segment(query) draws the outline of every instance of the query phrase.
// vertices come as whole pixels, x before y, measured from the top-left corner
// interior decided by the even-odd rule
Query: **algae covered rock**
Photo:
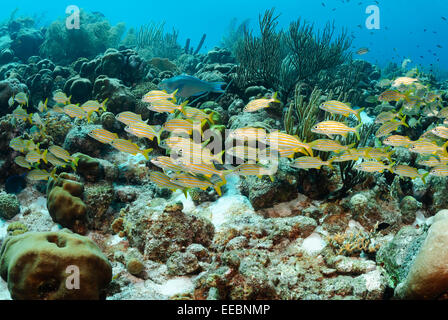
[[[94,98],[100,101],[104,101],[108,97],[107,110],[115,114],[119,113],[123,111],[134,111],[136,104],[136,99],[129,88],[124,85],[119,79],[106,77],[108,76],[101,75],[97,77],[94,83],[93,92]]]
[[[20,205],[18,200],[16,196],[12,194],[8,194],[4,192],[0,192],[0,218],[7,220],[11,219],[20,212]]]
[[[74,153],[81,152],[90,156],[94,157],[98,157],[104,145],[98,141],[90,137],[89,134],[93,129],[99,128],[99,126],[91,125],[83,125],[81,126],[74,126],[67,134],[64,141],[63,148],[73,154]]]
[[[426,234],[423,229],[416,229],[407,225],[401,229],[390,242],[380,248],[377,254],[377,263],[381,265],[386,271],[389,281],[391,287],[394,287],[405,279],[409,271],[411,265],[426,236]]]
[[[189,252],[176,252],[168,259],[166,263],[168,272],[171,275],[177,275],[179,276],[191,274],[200,270],[200,266],[197,258],[193,253]]]
[[[89,300],[105,298],[105,290],[112,277],[112,269],[109,262],[93,241],[88,238],[74,234],[66,229],[58,232],[31,232],[7,238],[4,242],[0,254],[0,274],[3,279],[8,282],[8,288],[13,299],[18,300],[72,300],[76,299]]]
[[[104,232],[107,232],[115,217],[109,210],[111,204],[115,197],[113,186],[105,181],[97,184],[86,184],[84,190],[84,195],[83,200],[87,208],[86,221],[89,230],[100,230]]]
[[[171,255],[184,249],[194,243],[200,244],[208,248],[212,242],[214,234],[214,226],[209,220],[195,215],[183,213],[182,211],[183,207],[181,203],[172,205],[168,204],[163,211],[155,210],[150,208],[142,209],[136,208],[127,214],[124,226],[130,245],[137,248],[144,253],[145,258],[161,262],[166,262]]]
[[[62,226],[71,229],[77,233],[84,234],[86,231],[85,222],[87,210],[87,206],[82,200],[84,189],[83,183],[78,182],[76,176],[65,173],[61,173],[57,179],[50,179],[47,186],[47,208],[53,220]]]
[[[272,207],[276,204],[293,200],[298,196],[298,181],[294,174],[293,170],[283,163],[280,163],[278,170],[275,175],[274,181],[272,181],[267,177],[260,178],[253,176],[245,177],[241,184],[241,190],[242,194],[247,196],[255,210],[263,209]]]
[[[86,101],[90,99],[91,97],[93,86],[89,79],[83,78],[77,76],[72,78],[67,81],[64,87],[64,91],[71,97],[71,103],[81,103]]]

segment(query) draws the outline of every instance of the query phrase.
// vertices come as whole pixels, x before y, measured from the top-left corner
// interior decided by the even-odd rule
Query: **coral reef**
[[[153,23],[128,31],[123,41],[124,24],[112,26],[102,14],[81,11],[82,29],[66,29],[63,18],[42,29],[35,19],[12,17],[0,25],[0,150],[0,212],[1,274],[0,297],[19,299],[294,299],[321,300],[447,299],[446,259],[447,159],[447,84],[422,71],[393,64],[384,69],[362,59],[361,53],[352,59],[349,34],[328,23],[320,30],[299,19],[282,30],[274,8],[259,16],[260,33],[249,30],[249,20],[233,21],[220,47],[209,47],[207,35],[186,41],[185,48],[178,45],[179,31],[166,31],[165,23]],[[261,175],[253,173],[267,164],[260,159],[245,174],[238,172],[225,140],[218,147],[227,147],[206,169],[223,174],[203,175],[204,163],[188,168],[182,160],[185,149],[174,151],[167,142],[178,125],[182,128],[195,117],[203,119],[201,130],[193,130],[191,137],[211,129],[224,139],[231,132],[266,132],[266,137],[257,138],[256,150],[274,149],[271,140],[278,129],[282,134],[276,173]],[[184,97],[160,90],[162,81],[185,74],[207,82],[223,82],[222,91]],[[79,265],[81,269],[81,290],[67,290],[65,286],[67,264]],[[338,123],[350,131],[342,134],[316,130],[316,124],[326,122],[329,130]],[[157,166],[157,157],[172,156],[181,170]],[[190,172],[187,188],[173,183],[179,174]],[[395,130],[384,134],[384,124],[394,125]],[[309,160],[310,168],[296,165],[303,160]],[[88,238],[66,231],[57,232],[62,226]],[[166,109],[157,107],[158,100],[164,100]],[[157,181],[157,174],[169,181]],[[178,107],[188,99],[187,108]],[[200,147],[211,147],[210,141]],[[203,181],[207,188],[197,187]]]

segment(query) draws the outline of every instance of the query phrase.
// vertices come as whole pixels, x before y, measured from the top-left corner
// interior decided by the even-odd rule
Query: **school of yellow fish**
[[[356,144],[344,145],[335,138],[339,136],[346,138],[350,133],[360,139],[359,130],[362,126],[361,113],[364,109],[353,109],[349,104],[333,100],[322,103],[319,108],[331,114],[347,117],[354,115],[360,124],[352,128],[345,123],[331,120],[318,123],[311,129],[313,133],[328,137],[309,142],[300,141],[299,137],[278,131],[267,132],[264,128],[247,127],[234,130],[226,136],[226,150],[215,153],[209,138],[204,142],[203,127],[214,128],[213,113],[207,113],[200,109],[188,106],[188,101],[177,105],[176,92],[170,94],[165,91],[151,91],[142,98],[152,112],[174,115],[161,126],[148,125],[139,114],[127,111],[116,115],[116,120],[125,125],[125,131],[136,137],[156,141],[158,146],[166,150],[166,155],[151,158],[151,163],[162,171],[151,171],[150,180],[158,186],[172,190],[182,190],[186,196],[189,189],[198,188],[205,190],[212,186],[220,196],[222,186],[226,184],[226,176],[233,173],[242,176],[268,176],[273,180],[277,166],[272,155],[291,159],[291,166],[300,169],[321,169],[324,165],[334,170],[333,163],[356,161],[356,170],[371,173],[389,171],[403,177],[425,180],[428,175],[448,177],[448,141],[443,144],[438,139],[448,140],[448,127],[444,126],[448,117],[448,109],[441,104],[441,95],[437,92],[432,92],[415,78],[402,77],[388,82],[391,87],[375,99],[383,103],[395,102],[403,104],[400,110],[384,112],[376,117],[375,122],[380,126],[375,135],[377,147],[355,148]],[[61,147],[54,145],[43,151],[33,141],[16,138],[10,142],[11,148],[25,154],[14,159],[17,165],[32,170],[27,176],[33,180],[46,180],[56,173],[37,168],[41,160],[56,167],[70,165],[75,169],[78,161]],[[53,97],[56,104],[51,111],[65,114],[72,118],[90,120],[94,112],[106,111],[106,102],[88,101],[81,106],[72,104],[64,92],[56,92]],[[120,151],[134,155],[141,154],[148,160],[152,148],[142,150],[135,142],[119,138],[116,133],[100,128],[90,131],[89,136]],[[425,133],[416,141],[393,133],[403,126],[409,127],[406,121],[407,114],[413,115],[431,116],[441,119],[445,122]],[[38,114],[28,114],[24,107],[28,105],[28,96],[19,94],[10,99],[10,105],[20,104],[13,112],[15,120],[28,121],[45,131],[45,123]],[[429,172],[393,162],[392,157],[396,148],[405,148],[422,156],[417,164],[430,168]],[[245,106],[243,112],[255,112],[268,108],[274,103],[280,103],[276,93],[271,98],[254,99]],[[223,156],[241,161],[237,167],[224,164]],[[314,155],[314,151],[331,153],[326,162]],[[48,100],[39,103],[37,108],[40,113],[47,111]],[[163,132],[169,136],[162,140]],[[195,138],[199,132],[200,142]]]
[[[52,145],[46,150],[40,150],[39,145],[34,143],[33,139],[24,139],[17,137],[11,140],[9,146],[14,150],[23,154],[15,158],[14,161],[18,166],[30,170],[27,175],[28,179],[34,181],[42,181],[47,180],[51,177],[55,179],[57,167],[64,167],[70,166],[75,171],[78,162],[78,158],[73,157],[68,151],[57,145]],[[90,115],[101,108],[105,111],[106,109],[105,105],[107,99],[101,104],[96,101],[88,101],[81,106],[70,104],[70,97],[68,97],[62,92],[55,92],[53,99],[56,103],[54,107],[50,110],[57,113],[64,113],[72,118],[87,119],[90,123]],[[48,110],[48,98],[43,103],[41,100],[36,108],[39,112],[29,114],[25,108],[28,104],[28,96],[24,93],[20,93],[10,98],[9,102],[10,108],[17,102],[19,105],[12,113],[14,121],[26,121],[35,126],[44,133],[46,132],[46,123],[38,113],[42,114]],[[45,169],[39,168],[43,161]],[[48,169],[52,167],[51,173]]]

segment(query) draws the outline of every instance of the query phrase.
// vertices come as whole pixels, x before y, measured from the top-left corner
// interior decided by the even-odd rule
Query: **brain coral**
[[[105,299],[105,290],[112,277],[112,270],[111,265],[93,241],[85,237],[74,234],[67,229],[57,232],[31,232],[6,238],[0,252],[0,274],[3,279],[8,282],[8,288],[13,299],[18,300],[71,300],[80,299],[84,300]],[[77,277],[77,270],[79,270],[79,277]]]
[[[20,212],[20,205],[15,195],[8,194],[4,192],[0,192],[0,218],[2,218],[8,220],[12,218]]]

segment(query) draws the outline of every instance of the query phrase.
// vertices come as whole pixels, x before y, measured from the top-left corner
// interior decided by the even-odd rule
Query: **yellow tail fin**
[[[140,153],[147,159],[145,160],[149,160],[149,153],[153,151],[153,149],[151,148],[144,150]]]
[[[47,156],[48,150],[45,150],[42,155],[42,158],[46,165],[48,163]]]

